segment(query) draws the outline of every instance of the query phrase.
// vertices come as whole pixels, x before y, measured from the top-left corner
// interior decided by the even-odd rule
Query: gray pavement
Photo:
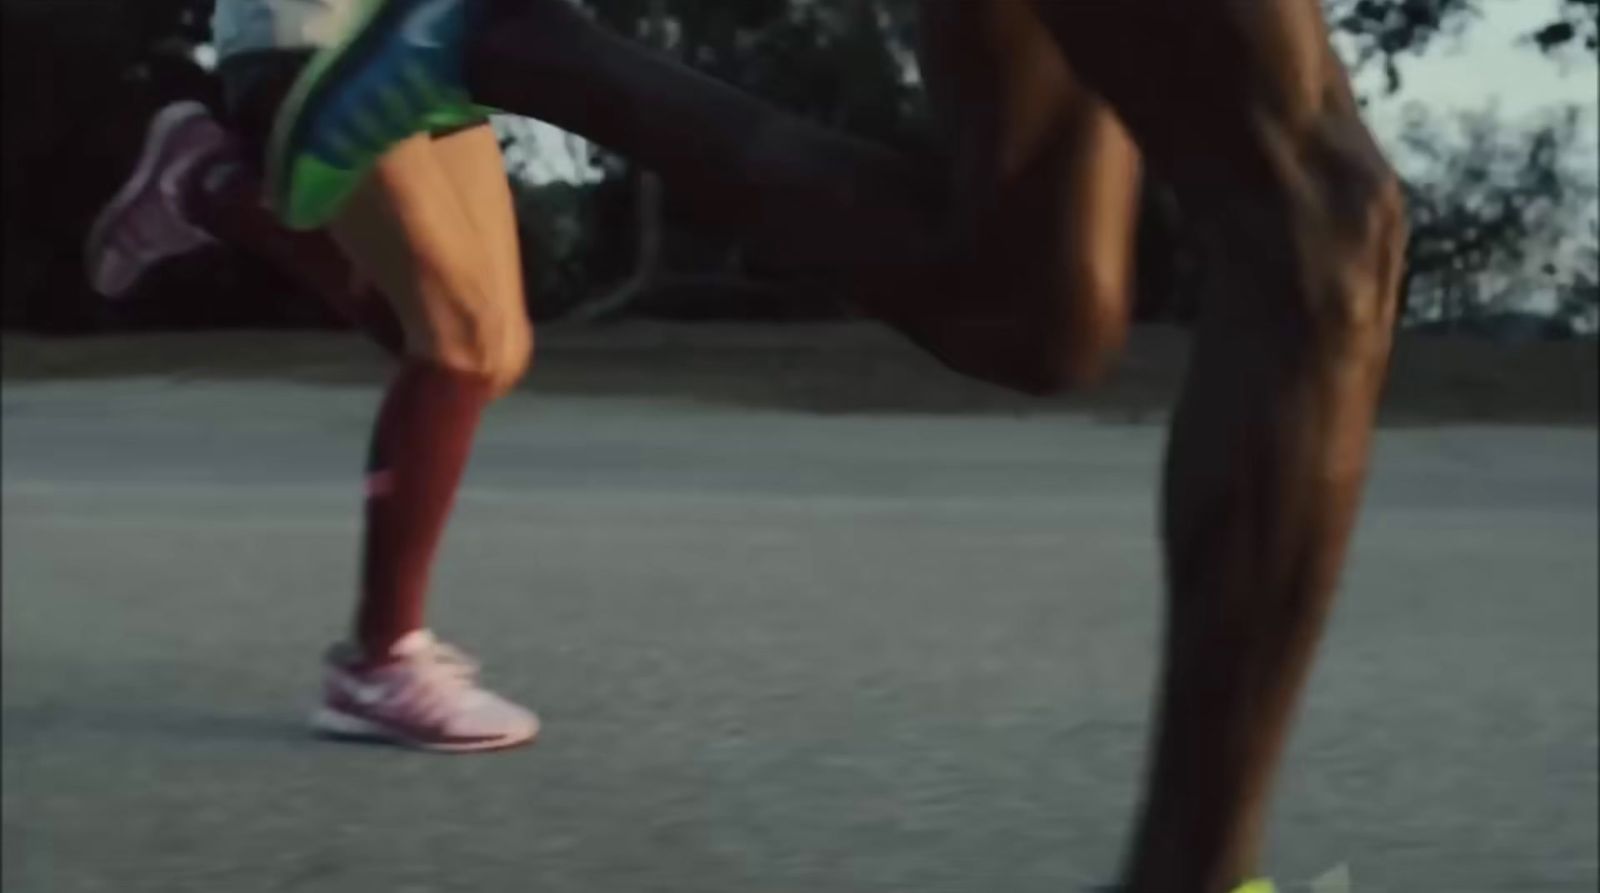
[[[1162,429],[1102,424],[1074,416],[819,416],[656,402],[519,395],[491,412],[437,577],[436,627],[487,660],[490,680],[541,709],[548,731],[538,747],[489,757],[445,758],[308,740],[297,723],[314,690],[317,652],[346,618],[354,569],[360,460],[377,393],[370,388],[151,379],[7,384],[3,393],[4,890],[8,893],[663,891],[795,893],[1078,890],[1110,879],[1135,796],[1159,622],[1155,495]],[[1381,435],[1373,489],[1341,603],[1296,737],[1273,826],[1272,869],[1287,888],[1345,862],[1360,893],[1592,891],[1597,884],[1597,435],[1592,428],[1391,429]]]

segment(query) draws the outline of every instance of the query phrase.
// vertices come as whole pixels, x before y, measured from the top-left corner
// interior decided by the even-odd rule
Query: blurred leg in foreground
[[[1120,347],[1127,320],[1135,211],[1140,183],[1138,154],[1107,108],[1077,83],[1048,34],[1038,27],[1026,2],[929,4],[924,65],[946,128],[947,155],[907,153],[816,125],[599,27],[563,0],[493,0],[489,17],[469,35],[465,59],[467,82],[478,102],[555,124],[631,157],[695,200],[697,218],[733,229],[765,269],[843,296],[963,374],[1033,394],[1055,391],[1096,378]]]
[[[1142,815],[1128,856],[1125,882],[1135,891],[1221,893],[1249,883],[1258,869],[1266,809],[1287,735],[1334,593],[1359,501],[1396,303],[1405,225],[1397,181],[1365,128],[1313,0],[1260,3],[928,3],[924,73],[953,130],[956,165],[948,182],[924,163],[815,129],[600,32],[551,0],[501,0],[507,20],[483,34],[473,52],[474,87],[484,101],[560,124],[627,153],[672,179],[706,184],[704,194],[778,248],[791,235],[796,258],[852,266],[870,282],[902,284],[871,294],[877,310],[958,369],[1034,391],[1090,377],[1117,344],[1126,304],[1127,222],[1140,156],[1176,187],[1183,209],[1205,241],[1208,281],[1195,354],[1169,445],[1164,538],[1170,598],[1163,687]],[[952,245],[965,253],[954,277],[929,259]],[[1010,348],[1033,374],[1018,377],[1002,355]]]
[[[1153,169],[1174,184],[1187,219],[1204,235],[1208,270],[1194,355],[1174,421],[1167,459],[1164,536],[1169,597],[1163,686],[1141,816],[1126,865],[1127,888],[1138,893],[1224,893],[1258,871],[1270,794],[1295,710],[1329,611],[1357,512],[1378,398],[1387,367],[1405,234],[1400,188],[1360,116],[1315,0],[1076,3],[1041,2],[1035,8],[1081,77],[1116,110]]]

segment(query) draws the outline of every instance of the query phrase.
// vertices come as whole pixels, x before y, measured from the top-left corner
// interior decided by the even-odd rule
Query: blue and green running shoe
[[[462,126],[484,120],[486,110],[473,104],[464,84],[464,49],[472,0],[362,0],[354,26],[340,42],[316,53],[291,89],[277,115],[267,155],[268,192],[283,222],[292,229],[314,229],[328,224],[379,158],[397,143],[419,133]]]

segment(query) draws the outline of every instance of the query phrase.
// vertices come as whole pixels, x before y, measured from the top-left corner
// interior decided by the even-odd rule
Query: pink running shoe
[[[90,286],[107,298],[120,299],[127,295],[147,271],[163,260],[189,252],[215,240],[188,219],[183,203],[196,187],[195,178],[209,166],[203,163],[232,148],[231,138],[202,103],[184,100],[164,107],[152,120],[134,173],[94,220],[85,248],[85,259]]]
[[[333,737],[383,741],[431,751],[459,753],[503,749],[531,742],[540,730],[536,715],[476,685],[477,664],[456,649],[438,642],[430,632],[421,629],[406,636],[392,648],[387,660],[364,666],[350,645],[334,646],[326,661],[324,701],[312,716],[312,727],[319,733]]]

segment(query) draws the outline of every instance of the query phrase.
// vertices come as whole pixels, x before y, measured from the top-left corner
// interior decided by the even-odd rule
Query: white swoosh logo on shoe
[[[352,689],[352,695],[357,702],[364,706],[373,706],[384,700],[385,692],[380,688],[369,686],[361,686]]]
[[[439,31],[447,17],[461,0],[432,0],[412,12],[403,27],[402,32],[407,41],[420,48],[441,48],[445,45]]]
[[[385,699],[386,691],[382,686],[368,684],[346,677],[339,680],[343,692],[359,705],[368,707],[373,706]]]

